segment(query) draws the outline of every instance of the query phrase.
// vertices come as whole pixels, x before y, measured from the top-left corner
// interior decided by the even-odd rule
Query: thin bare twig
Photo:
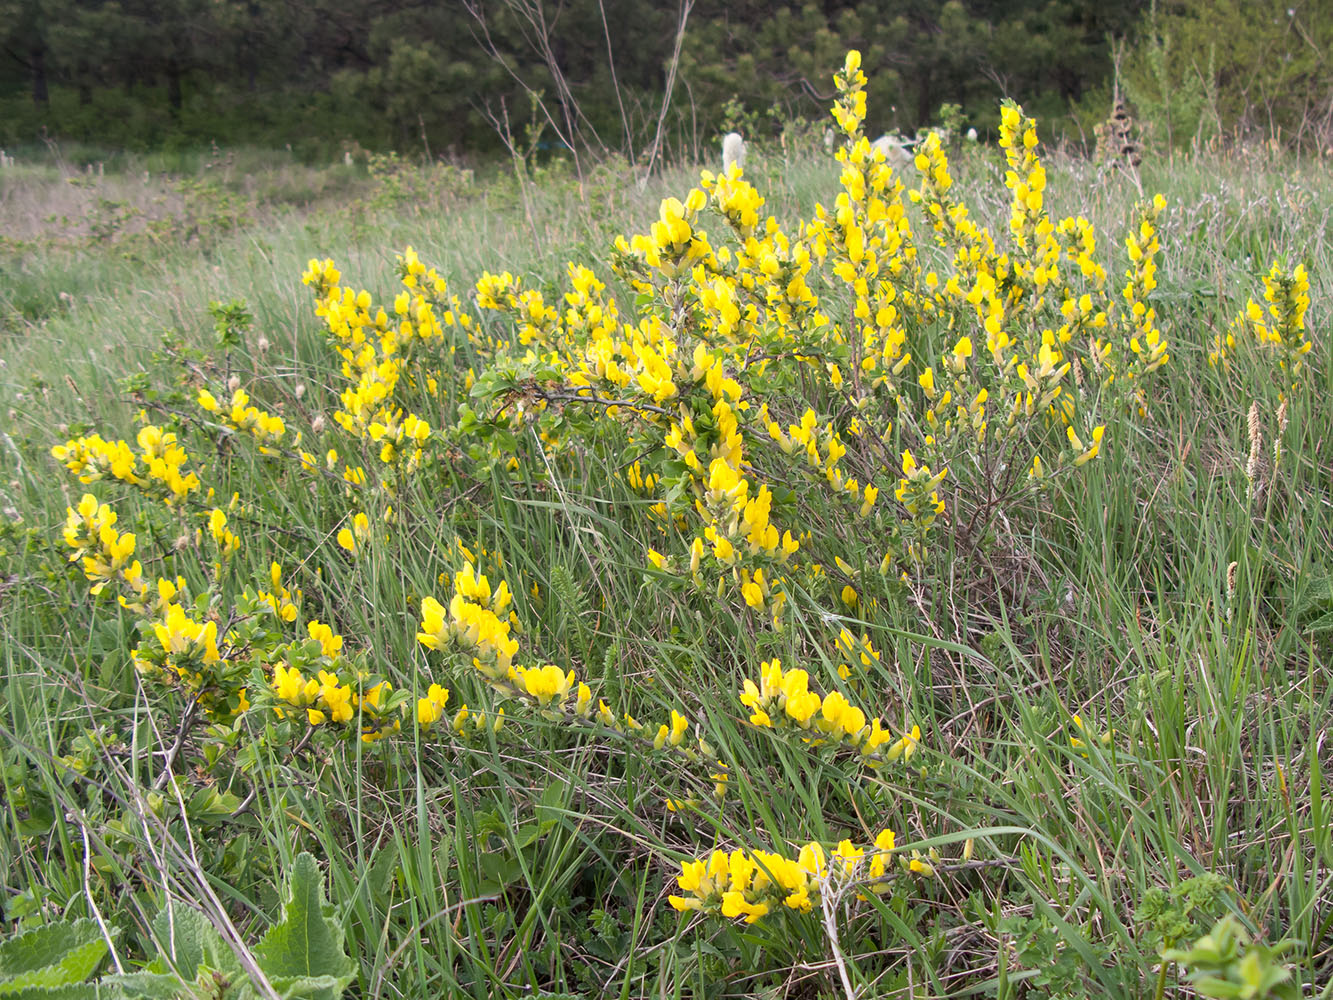
[[[645,186],[654,166],[660,155],[662,135],[675,83],[688,18],[695,0],[681,0],[677,31],[661,107],[658,116],[654,138],[651,145],[649,158],[639,184],[641,191]]]

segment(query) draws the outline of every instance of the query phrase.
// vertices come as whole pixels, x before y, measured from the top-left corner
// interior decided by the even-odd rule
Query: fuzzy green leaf
[[[273,977],[270,981],[278,995],[284,1000],[338,1000],[350,979],[350,975],[346,978],[323,975],[319,976]]]
[[[29,986],[53,987],[82,982],[93,972],[107,953],[107,943],[95,921],[85,919],[76,921],[50,924],[30,930],[0,942],[0,995],[5,995]]]
[[[73,983],[51,987],[30,986],[5,993],[6,1000],[114,1000],[118,995],[111,989],[105,988],[96,983]]]
[[[303,853],[295,859],[288,885],[282,920],[268,931],[255,950],[260,966],[278,989],[279,980],[289,984],[294,996],[335,999],[354,975],[354,964],[344,950],[342,929],[331,917],[331,908],[325,900],[322,875],[314,858],[308,853]],[[296,980],[313,980],[308,985],[298,985]]]
[[[152,966],[152,971],[165,973],[172,967],[185,981],[194,980],[201,964],[218,969],[232,971],[240,968],[234,955],[208,919],[200,912],[190,907],[179,904],[169,909],[163,908],[153,920],[153,931],[160,949],[159,958]]]
[[[136,972],[126,974],[105,976],[100,980],[101,993],[99,1000],[122,998],[126,1000],[177,1000],[191,995],[189,988],[184,985],[179,977],[170,973]]]

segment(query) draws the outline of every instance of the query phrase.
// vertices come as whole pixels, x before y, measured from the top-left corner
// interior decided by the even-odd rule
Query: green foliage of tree
[[[824,122],[829,76],[850,46],[864,53],[873,129],[911,131],[930,122],[941,103],[959,104],[967,120],[986,125],[1000,96],[1014,97],[1048,117],[1060,116],[1109,74],[1108,36],[1128,33],[1143,7],[1141,0],[1018,0],[796,0],[778,5],[753,0],[703,0],[680,6],[641,0],[470,0],[426,5],[399,0],[77,0],[0,0],[0,144],[32,142],[42,133],[126,146],[172,143],[314,144],[328,154],[347,144],[434,154],[499,149],[505,124],[521,139],[533,94],[541,95],[542,150],[570,147],[637,156],[654,138],[678,28],[687,13],[679,66],[663,135],[665,155],[701,154],[720,132],[722,106],[730,101],[776,135],[793,119]]]
[[[1179,147],[1229,133],[1251,133],[1278,140],[1326,146],[1333,135],[1333,21],[1327,4],[1305,0],[1200,0],[1191,3],[1155,4],[1145,16],[1138,43],[1126,68],[1126,89],[1159,145]]]

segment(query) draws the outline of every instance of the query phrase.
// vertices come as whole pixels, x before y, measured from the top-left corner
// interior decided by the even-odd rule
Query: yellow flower
[[[935,872],[934,866],[927,861],[923,860],[918,856],[914,856],[909,862],[909,869],[912,873],[919,874],[928,878],[934,876]],[[914,851],[914,855],[918,853]]]
[[[333,632],[330,626],[313,619],[307,626],[310,638],[316,640],[320,645],[322,655],[331,658],[338,656],[342,649],[343,643],[343,638]]]
[[[1072,427],[1067,428],[1067,435],[1075,450],[1081,452],[1073,459],[1073,465],[1078,468],[1098,455],[1105,430],[1105,425],[1101,425],[1094,428],[1092,434],[1092,443],[1084,449],[1082,442]]]
[[[849,839],[845,839],[837,845],[832,858],[839,863],[844,874],[851,875],[857,870],[864,857],[864,850],[855,846]]]
[[[876,837],[874,843],[875,850],[871,858],[868,875],[870,879],[875,880],[883,878],[886,872],[888,860],[896,845],[896,834],[890,829],[884,829]]]
[[[560,707],[575,684],[575,674],[573,670],[563,671],[555,665],[548,664],[540,668],[530,667],[522,670],[521,677],[524,690],[533,697],[544,707],[551,706]]]
[[[901,757],[905,763],[909,761],[919,745],[921,734],[919,726],[915,724],[909,733],[905,734],[884,754],[889,761],[894,761]]]
[[[425,597],[421,603],[421,631],[416,634],[420,644],[432,650],[439,650],[448,639],[448,628],[446,624],[446,613],[444,608],[434,597]]]
[[[450,692],[437,684],[431,683],[426,696],[418,700],[417,707],[417,717],[418,723],[422,729],[428,729],[432,726],[442,717],[447,704]]]
[[[934,379],[934,373],[932,368],[926,368],[918,378],[918,382],[926,394],[927,398],[934,399],[936,394]]]

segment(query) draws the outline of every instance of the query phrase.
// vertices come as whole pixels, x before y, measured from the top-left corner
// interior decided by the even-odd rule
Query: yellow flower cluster
[[[191,617],[184,606],[171,600],[159,601],[160,614],[150,625],[153,639],[141,642],[131,653],[132,662],[141,674],[155,676],[170,686],[178,686],[191,701],[198,703],[209,717],[224,720],[249,709],[250,705],[244,685],[245,663],[231,660],[230,655],[219,650],[217,622],[212,619],[198,621]],[[159,580],[159,594],[171,592],[172,584]]]
[[[615,419],[628,410],[656,429],[657,440],[673,451],[682,465],[672,483],[684,480],[702,526],[691,547],[692,575],[700,586],[723,587],[729,577],[740,596],[751,607],[780,609],[783,598],[771,571],[774,559],[782,563],[796,545],[788,535],[786,552],[781,551],[782,535],[770,521],[771,495],[763,486],[755,491],[743,472],[744,454],[741,420],[748,408],[739,383],[727,373],[724,355],[700,339],[689,352],[680,348],[667,319],[650,314],[638,326],[619,329],[617,309],[601,297],[604,287],[586,269],[570,265],[573,290],[564,297],[569,307],[563,317],[542,324],[542,360],[554,361],[567,372],[567,390],[573,397],[604,405],[606,416]],[[649,267],[662,281],[663,301],[679,303],[685,283],[680,266],[703,246],[684,234],[704,202],[697,190],[683,206],[667,205],[651,234],[624,244],[622,253],[647,275]],[[534,298],[521,308],[514,291],[518,280],[508,275],[484,275],[477,285],[479,306],[512,314],[520,331],[533,329]],[[699,287],[704,324],[722,336],[733,331],[735,318],[725,314],[734,301],[721,302]],[[664,476],[632,463],[627,477],[634,490],[647,493],[664,484]],[[699,564],[710,554],[717,570],[707,582],[699,574]],[[654,508],[663,523],[671,520],[664,505]],[[649,556],[659,567],[672,569],[658,553]],[[520,399],[513,412],[523,413],[526,403]],[[533,411],[544,412],[545,404],[539,401]],[[543,430],[544,442],[554,438]]]
[[[926,401],[921,452],[932,463],[962,443],[967,448],[984,447],[991,422],[986,410],[1004,415],[999,441],[1016,443],[1035,419],[1064,423],[1071,447],[1060,457],[1076,468],[1097,455],[1105,425],[1077,427],[1085,370],[1099,375],[1097,389],[1121,383],[1116,391],[1130,393],[1141,412],[1147,399],[1135,381],[1168,361],[1166,346],[1148,298],[1156,284],[1156,218],[1166,205],[1160,195],[1141,209],[1136,229],[1125,240],[1130,261],[1121,310],[1115,311],[1105,292],[1105,270],[1095,261],[1096,235],[1087,219],[1072,216],[1053,224],[1045,209],[1046,173],[1037,155],[1036,123],[1009,101],[1002,108],[1001,141],[1009,165],[1005,181],[1011,192],[1010,234],[1014,253],[1000,253],[989,233],[971,221],[965,207],[950,198],[951,181],[939,140],[928,136],[916,158],[923,181],[912,197],[925,207],[941,243],[954,250],[954,275],[943,282],[929,273],[919,287],[934,297],[933,310],[947,317],[949,328],[962,333],[941,366],[951,378],[947,388],[939,385],[936,372],[929,368],[917,379]],[[977,352],[955,306],[970,307],[984,336],[985,353]],[[1048,469],[1037,454],[1031,457],[1031,481],[1042,480]],[[952,420],[943,411],[952,401],[957,411]],[[1119,332],[1119,340],[1107,338],[1108,331]]]
[[[76,508],[68,508],[63,535],[66,545],[75,551],[68,557],[71,562],[80,561],[86,578],[91,584],[90,593],[97,596],[110,583],[119,578],[137,595],[146,589],[140,561],[131,559],[135,552],[136,535],[116,530],[117,514],[106,504],[99,503],[94,494],[84,494]]]
[[[449,727],[455,735],[467,738],[485,733],[498,734],[505,720],[504,708],[499,708],[489,719],[486,713],[472,710],[465,703],[453,714]],[[418,699],[416,709],[417,722],[422,732],[430,732],[444,716],[451,691],[433,682],[424,697]]]
[[[155,676],[170,686],[178,686],[212,718],[227,718],[248,710],[250,705],[242,676],[244,664],[233,662],[219,650],[218,623],[211,618],[201,621],[194,619],[183,605],[174,599],[186,596],[184,590],[170,581],[158,580],[160,614],[149,623],[150,639],[146,638],[131,653],[132,662],[141,674]]]
[[[780,906],[808,914],[819,901],[821,892],[833,882],[867,881],[881,891],[897,837],[891,829],[882,830],[868,848],[857,847],[850,839],[841,841],[830,855],[818,841],[805,844],[794,859],[777,852],[737,850],[712,852],[706,860],[683,861],[676,884],[685,895],[670,895],[667,902],[679,912],[697,911],[753,924]]]
[[[140,449],[138,455],[124,440],[106,441],[97,434],[73,439],[52,448],[51,454],[86,486],[108,477],[145,490],[151,490],[155,484],[163,488],[163,499],[172,507],[200,488],[200,481],[196,473],[183,469],[190,458],[178,441],[176,434],[150,423],[142,428],[135,439]]]
[[[217,643],[217,623],[211,620],[202,623],[191,620],[179,604],[171,603],[166,606],[161,620],[153,623],[153,633],[169,663],[174,665],[178,659],[185,660],[196,658],[205,665],[216,663],[220,659]],[[176,666],[178,672],[184,668]]]
[[[1167,362],[1169,358],[1164,340],[1156,324],[1155,309],[1146,301],[1156,286],[1156,256],[1160,249],[1156,228],[1156,219],[1166,207],[1165,199],[1159,194],[1141,208],[1137,229],[1125,238],[1130,261],[1122,294],[1129,312],[1127,333],[1132,354],[1117,365],[1106,349],[1111,346],[1098,341],[1093,357],[1094,362],[1111,362],[1112,377],[1135,379],[1153,371]]]
[[[433,395],[440,385],[436,372],[419,373],[405,364],[420,343],[443,343],[447,330],[471,331],[472,322],[435,268],[427,268],[410,246],[398,257],[398,273],[404,289],[394,300],[392,316],[384,307],[376,307],[369,292],[340,286],[341,274],[330,260],[311,260],[302,280],[316,291],[316,315],[322,319],[342,360],[342,374],[353,384],[342,391],[334,420],[345,430],[372,446],[384,466],[401,466],[408,474],[419,466],[433,431],[427,420],[396,402],[402,390],[424,387]],[[365,473],[350,469],[343,477],[353,484],[363,482]]]
[[[268,686],[273,702],[274,713],[280,718],[287,718],[294,710],[312,726],[357,724],[360,738],[364,743],[374,743],[401,730],[401,698],[394,698],[394,688],[386,681],[371,683],[363,671],[343,657],[344,640],[330,625],[312,619],[307,625],[308,640],[291,644],[274,652],[280,658],[273,663]]]
[[[713,254],[706,233],[696,227],[699,212],[706,203],[706,195],[701,189],[694,189],[683,203],[674,197],[665,199],[660,206],[658,220],[651,225],[649,235],[635,235],[627,244],[622,237],[617,237],[616,248],[622,252],[634,255],[647,267],[656,271],[669,280],[684,279],[695,265]],[[668,302],[672,306],[684,305],[681,300]]]
[[[595,698],[589,685],[578,680],[575,671],[552,664],[525,666],[513,663],[520,646],[509,630],[518,626],[507,581],[502,579],[493,591],[489,578],[474,567],[475,553],[460,542],[457,547],[466,561],[453,578],[454,592],[448,611],[433,598],[423,599],[420,644],[436,651],[452,644],[473,655],[472,664],[485,681],[503,697],[523,701],[551,721],[601,727],[641,738],[656,750],[678,754],[692,764],[715,753],[703,737],[687,741],[691,722],[684,714],[672,708],[668,720],[653,730],[627,713],[619,719],[605,702]],[[444,718],[450,691],[434,683],[426,695],[417,701],[416,718],[423,731],[429,731]],[[453,730],[466,736],[465,723],[482,732],[488,724],[484,713],[470,712],[466,704],[454,715]],[[725,796],[730,769],[719,760],[709,773],[718,802]],[[687,797],[666,799],[667,809],[674,812],[698,804],[697,798]],[[498,573],[502,565],[498,555],[478,546],[481,555],[490,556]],[[503,708],[493,718],[492,731],[497,733],[503,718]]]
[[[506,613],[513,598],[507,583],[503,579],[493,594],[488,577],[478,573],[469,560],[453,577],[454,593],[447,610],[433,596],[422,599],[420,629],[417,640],[428,649],[439,650],[453,642],[472,654],[474,666],[488,682],[504,691],[512,689],[520,678],[512,663],[519,649],[518,640],[511,636],[511,623]]]
[[[648,233],[617,240],[611,266],[641,295],[629,321],[587,268],[571,264],[563,314],[510,274],[483,275],[476,285],[478,308],[507,315],[513,323],[508,341],[497,331],[484,345],[502,378],[492,379],[506,448],[527,421],[535,422],[542,446],[573,449],[609,425],[625,428],[627,479],[635,491],[662,499],[650,506],[655,524],[669,540],[673,526],[686,532],[687,552],[647,549],[648,561],[668,573],[687,575],[700,590],[781,619],[790,561],[816,559],[775,521],[780,506],[755,471],[766,444],[807,460],[805,471],[885,538],[881,568],[890,577],[927,571],[930,530],[943,511],[944,470],[963,471],[949,487],[968,499],[989,494],[993,485],[971,481],[989,469],[1030,468],[1028,484],[1039,484],[1054,470],[1080,467],[1099,454],[1106,426],[1092,418],[1102,387],[1135,380],[1167,361],[1165,343],[1147,299],[1155,285],[1157,199],[1127,241],[1132,265],[1120,310],[1108,299],[1093,226],[1081,217],[1051,220],[1035,122],[1010,103],[1001,112],[1011,200],[1008,252],[954,200],[947,158],[936,135],[923,142],[915,159],[921,182],[914,192],[953,259],[944,276],[922,269],[899,180],[860,131],[865,113],[864,75],[853,51],[839,74],[835,118],[842,132],[840,193],[793,239],[764,210],[764,199],[743,177],[706,174],[684,200],[666,199]],[[735,245],[714,247],[702,226],[709,205],[730,229]],[[1053,426],[1066,444],[1049,464],[1031,446]],[[909,352],[909,333],[928,327],[945,331],[939,347],[913,335],[920,361]],[[796,398],[802,402],[797,419],[778,417]],[[566,413],[572,401],[587,401],[583,418]],[[901,474],[884,455],[909,455]],[[1100,372],[1100,381],[1083,389],[1083,372]],[[1141,410],[1147,400],[1137,386],[1130,390]],[[882,503],[888,488],[899,503]]]
[[[116,529],[118,517],[108,504],[100,503],[93,494],[84,494],[76,508],[68,508],[63,534],[65,545],[74,550],[69,561],[80,561],[92,595],[98,595],[110,585],[121,587],[118,604],[140,617],[145,638],[131,652],[131,660],[141,673],[162,676],[170,685],[180,685],[211,714],[231,715],[247,706],[244,689],[235,684],[219,685],[219,677],[229,669],[219,652],[216,620],[194,621],[180,602],[188,598],[183,578],[148,580],[136,555],[136,535]]]
[[[838,93],[832,112],[834,119],[845,134],[855,137],[859,132],[866,115],[867,108],[865,90],[867,79],[861,68],[861,53],[857,50],[851,50],[846,55],[844,65],[840,73],[835,74],[835,83]]]
[[[241,387],[234,390],[229,404],[224,407],[210,391],[202,388],[198,393],[197,402],[202,409],[216,416],[223,426],[234,432],[250,434],[259,444],[261,454],[274,455],[278,452],[273,448],[285,435],[286,427],[281,417],[269,413],[251,404],[249,394]]]
[[[779,659],[761,663],[759,685],[747,677],[740,695],[741,704],[753,711],[748,720],[757,727],[773,728],[787,726],[803,731],[807,742],[841,744],[858,751],[865,763],[873,767],[902,758],[905,762],[915,753],[921,734],[918,725],[895,741],[892,733],[883,727],[878,716],[868,721],[864,711],[850,703],[840,692],[834,691],[823,697],[809,688],[810,676],[802,669],[783,670]]]
[[[351,553],[356,554],[358,550],[370,537],[370,524],[368,516],[363,512],[358,512],[352,517],[350,525],[339,530],[336,541],[339,546]]]
[[[271,592],[260,591],[256,594],[258,600],[283,622],[290,623],[295,622],[298,612],[297,603],[302,595],[299,589],[294,594],[282,584],[282,567],[276,562],[272,562],[270,568]]]
[[[1004,150],[1008,166],[1005,181],[1013,196],[1010,219],[1010,233],[1015,246],[1034,266],[1033,281],[1038,289],[1044,288],[1049,269],[1058,265],[1060,249],[1052,238],[1054,228],[1044,210],[1045,171],[1036,153],[1039,142],[1034,119],[1024,115],[1018,105],[1010,101],[1002,105],[999,132],[1000,146]]]
[[[153,583],[140,579],[127,580],[132,592],[131,596],[122,595],[118,596],[118,604],[144,619],[148,619],[165,614],[167,608],[172,602],[190,603],[187,585],[184,577],[178,576],[173,579],[159,578]]]
[[[353,700],[354,695],[350,685],[343,685],[336,674],[322,669],[314,676],[306,679],[298,668],[279,663],[275,665],[271,684],[275,697],[292,707],[305,710],[311,726],[327,722],[344,723],[350,721],[354,715]],[[274,709],[280,717],[285,717],[285,709],[278,707]]]
[[[1088,741],[1096,743],[1103,747],[1110,747],[1116,732],[1112,730],[1099,734],[1089,728],[1078,714],[1072,714],[1071,721],[1079,736],[1069,736],[1070,746],[1086,757],[1088,753],[1087,749]]]
[[[786,454],[804,453],[811,469],[822,474],[834,494],[845,494],[855,504],[859,504],[861,517],[868,516],[878,496],[878,488],[868,483],[864,492],[856,478],[845,477],[838,463],[848,452],[841,436],[830,421],[820,428],[818,416],[813,409],[807,408],[799,422],[790,424],[785,433],[776,421],[769,420],[767,429],[770,436]]]
[[[927,537],[939,515],[944,514],[944,504],[937,491],[949,472],[947,468],[934,473],[929,466],[918,462],[908,448],[903,452],[901,464],[902,475],[895,490],[895,497],[910,516],[911,533],[904,532],[904,554],[911,563],[918,566],[925,560]],[[887,570],[892,552],[885,555],[883,569]]]
[[[1215,336],[1209,362],[1230,371],[1232,357],[1236,352],[1238,335],[1257,346],[1262,352],[1275,360],[1285,389],[1295,385],[1304,368],[1304,359],[1314,345],[1309,339],[1305,319],[1310,302],[1308,273],[1303,263],[1288,271],[1281,261],[1275,261],[1264,279],[1264,306],[1252,298],[1224,336]]]
[[[505,272],[500,275],[483,275],[476,285],[476,298],[479,308],[510,313],[515,319],[518,329],[518,341],[522,346],[551,349],[555,335],[560,325],[559,311],[546,303],[540,292],[534,289],[521,290],[521,278]],[[488,346],[498,346],[498,341]]]
[[[229,559],[240,547],[240,538],[230,530],[226,514],[221,509],[213,508],[208,515],[208,531],[216,546],[220,556],[224,560]]]
[[[858,680],[870,673],[881,660],[881,654],[874,646],[868,634],[863,632],[859,638],[853,635],[851,631],[844,627],[835,642],[835,649],[839,657],[837,671],[840,678],[844,680]]]
[[[319,726],[327,723],[346,724],[359,717],[360,740],[365,743],[374,743],[401,730],[401,720],[389,705],[393,687],[385,680],[365,688],[358,677],[354,683],[343,679],[336,671],[336,653],[326,657],[335,669],[318,669],[307,676],[296,666],[279,663],[274,666],[270,687],[279,704],[274,705],[275,714],[284,719],[290,710],[303,711],[310,726]]]
[[[479,572],[472,563],[473,553],[460,543],[459,548],[467,560],[453,578],[454,593],[447,610],[431,596],[422,600],[419,643],[429,649],[440,650],[453,643],[472,655],[472,664],[486,682],[504,696],[525,696],[550,718],[561,718],[567,710],[586,720],[592,716],[592,695],[586,684],[579,683],[574,672],[554,665],[524,666],[513,663],[520,645],[510,632],[518,625],[507,580],[501,579],[493,591],[488,576]],[[418,704],[418,717],[430,714],[432,723],[440,716],[431,707]]]
[[[432,431],[428,422],[411,413],[404,415],[399,408],[391,412],[381,411],[365,430],[370,441],[380,446],[379,457],[382,463],[390,466],[406,454],[405,469],[409,472],[414,471],[419,465],[423,456],[423,447],[430,438]]]

